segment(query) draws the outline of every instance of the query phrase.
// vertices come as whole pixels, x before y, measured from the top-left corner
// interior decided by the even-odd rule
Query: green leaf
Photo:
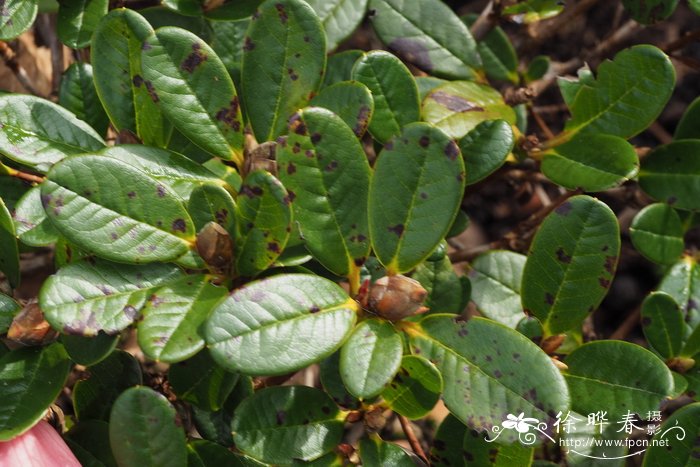
[[[467,175],[466,184],[470,185],[482,180],[502,166],[513,149],[514,143],[514,136],[511,124],[504,120],[488,120],[479,123],[464,136],[459,142],[460,149],[464,158]]]
[[[377,438],[364,438],[360,440],[359,454],[362,465],[371,466],[413,467],[417,465],[406,452],[396,444],[385,442]]]
[[[33,168],[44,173],[55,163],[69,155],[82,153],[92,150],[97,150],[105,146],[101,137],[83,121],[77,119],[72,113],[49,101],[29,95],[0,94],[0,153],[15,161]]]
[[[176,419],[176,411],[162,395],[146,387],[134,387],[123,392],[115,402],[111,413],[109,430],[112,449],[119,465],[127,467],[154,465],[165,467],[185,467],[187,463],[187,453],[184,433]]]
[[[400,136],[390,141],[381,152],[375,164],[369,195],[369,221],[371,241],[377,257],[391,274],[410,270],[427,257],[448,232],[459,208],[464,188],[464,167],[458,146],[440,130],[425,123],[416,123],[405,126]]]
[[[187,208],[193,220],[195,226],[195,230],[200,231],[208,222],[215,221],[231,234],[235,233],[236,223],[236,216],[235,218],[236,207],[235,203],[229,192],[221,186],[209,184],[204,184],[192,191]]]
[[[478,77],[481,64],[475,41],[466,26],[449,7],[439,0],[426,0],[418,2],[401,0],[370,0],[369,9],[375,11],[371,18],[373,26],[382,41],[391,49],[396,51],[406,60],[432,75],[452,79],[473,79]]]
[[[527,313],[535,316],[542,322],[546,335],[559,333],[577,328],[589,312],[594,311],[608,291],[616,269],[620,248],[619,225],[613,212],[602,202],[587,196],[575,196],[563,203],[544,219],[533,241],[523,273],[521,290],[523,306]]]
[[[232,452],[223,446],[206,440],[194,440],[188,444],[188,467],[202,467],[217,466],[240,467],[252,467],[263,466],[264,464],[259,463],[251,458]]]
[[[507,414],[521,414],[546,422],[553,422],[554,414],[569,409],[569,394],[564,379],[546,354],[526,337],[505,326],[483,318],[473,318],[466,322],[460,321],[451,315],[430,315],[418,323],[418,328],[409,330],[412,353],[428,359],[438,367],[444,379],[444,391],[443,398],[450,412],[471,428],[481,431],[488,430],[505,420]],[[510,432],[499,438],[505,443],[512,443],[515,439]]]
[[[154,32],[151,26],[140,14],[128,9],[114,9],[104,16],[98,25],[91,42],[91,60],[97,93],[116,131],[129,130],[137,135],[145,144],[163,147],[167,144],[172,128],[171,124],[165,118],[154,101],[156,97],[153,85],[150,81],[144,80],[141,69],[141,48],[146,38]]]
[[[634,147],[623,139],[615,136],[599,134],[576,137],[570,141],[544,152],[541,167],[542,172],[554,182],[569,189],[574,190],[580,188],[587,192],[603,191],[617,186],[635,176],[638,170],[639,161]]]
[[[356,61],[364,55],[363,50],[352,49],[330,55],[327,60],[327,64],[321,89],[336,83],[350,80],[352,77],[352,69]]]
[[[401,132],[402,127],[420,119],[420,112],[417,87],[414,79],[407,67],[396,57],[388,52],[380,51],[373,51],[363,55],[357,60],[352,70],[352,79],[364,84],[371,92],[374,100],[374,111],[369,126],[369,131],[376,140],[383,143]]]
[[[443,420],[437,429],[429,455],[433,466],[440,467],[461,466],[466,467],[466,460],[467,454],[474,455],[470,452],[466,454],[463,450],[465,436],[471,436],[467,427],[458,418],[449,413]]]
[[[489,120],[502,119],[512,125],[516,119],[514,110],[505,103],[500,93],[490,86],[468,81],[455,81],[438,86],[429,93],[423,101],[421,112],[424,120],[433,124],[444,131],[452,138],[462,138],[480,123]]]
[[[335,274],[346,276],[351,273],[358,274],[358,270],[367,258],[370,249],[368,228],[367,207],[370,178],[370,168],[361,145],[353,132],[338,116],[327,110],[319,108],[308,108],[299,112],[290,122],[290,131],[286,141],[279,147],[277,156],[279,175],[293,199],[294,218],[307,248],[316,259]]]
[[[560,0],[525,0],[508,6],[503,9],[502,14],[515,16],[514,21],[521,23],[529,24],[557,16],[564,8]]]
[[[483,63],[484,70],[489,78],[496,80],[507,81],[516,85],[520,82],[517,70],[518,64],[518,60],[515,49],[507,35],[500,26],[495,26],[478,42],[477,49]],[[470,28],[479,16],[476,14],[470,14],[462,17],[462,21]]]
[[[291,198],[281,182],[268,172],[257,170],[247,175],[238,195],[236,216],[237,234],[234,239],[235,251],[236,269],[240,275],[252,276],[264,270],[274,262],[283,250],[289,238],[291,230],[292,212],[290,204]]]
[[[697,441],[700,436],[700,403],[694,403],[685,406],[674,412],[662,425],[651,441],[642,465],[646,467],[652,467],[658,465],[662,465],[670,467],[681,467],[697,465],[697,461],[700,456],[700,448]]]
[[[0,293],[0,334],[6,333],[9,328],[14,316],[21,308],[19,304],[15,300],[8,296],[4,294]]]
[[[222,408],[227,398],[231,393],[239,379],[239,375],[225,370],[216,364],[207,351],[203,350],[188,360],[169,366],[168,380],[179,399],[189,402],[206,411],[216,411]]]
[[[100,420],[87,420],[75,424],[65,436],[64,439],[71,449],[80,463],[85,467],[91,466],[98,467],[118,467],[113,455],[109,441],[109,427],[108,423]]]
[[[637,213],[630,226],[630,238],[635,248],[647,258],[661,264],[669,264],[677,261],[682,254],[684,249],[683,230],[680,218],[674,209],[664,203],[656,203],[646,207]]]
[[[72,395],[76,415],[79,420],[101,420],[108,421],[113,404],[123,391],[131,387],[142,384],[142,376],[139,362],[129,353],[119,350],[114,350],[109,356],[98,363],[88,367],[89,378],[80,380],[75,384]]]
[[[620,422],[609,417],[604,412],[596,411],[593,415],[602,415],[605,420],[599,420],[595,423],[595,419],[591,420],[588,416],[574,412],[568,413],[568,419],[564,421],[565,414],[562,414],[560,429],[565,442],[577,449],[567,449],[566,458],[567,463],[573,467],[625,467],[624,457],[627,452],[627,447],[624,443],[626,435],[625,430],[620,428]],[[563,427],[570,422],[570,429],[565,432]]]
[[[344,81],[329,86],[321,90],[321,92],[311,100],[310,105],[329,109],[339,116],[353,131],[358,138],[362,137],[366,131],[374,112],[374,102],[372,94],[366,86],[358,82]]]
[[[674,68],[668,57],[660,50],[650,45],[637,45],[618,53],[613,61],[605,61],[599,66],[597,79],[580,87],[571,106],[572,119],[566,123],[565,131],[569,134],[576,133],[591,135],[598,133],[614,135],[627,139],[639,133],[656,119],[670,97],[675,85],[675,73]]]
[[[242,401],[251,396],[254,392],[252,378],[243,375],[239,375],[238,381],[230,394],[226,400],[222,409],[214,412],[201,409],[196,405],[192,405],[192,412],[194,424],[201,436],[206,439],[228,447],[233,446],[233,440],[231,432],[231,423],[235,410]]]
[[[75,114],[80,119],[87,123],[100,134],[105,134],[109,120],[95,89],[92,66],[89,64],[81,62],[75,62],[65,71],[62,77],[59,92],[59,104]]]
[[[239,0],[232,2],[224,2],[224,4],[216,8],[205,10],[204,15],[206,17],[213,20],[237,20],[250,17],[254,13],[256,8],[263,0]]]
[[[420,282],[423,287],[428,291],[428,295],[423,304],[433,312],[440,313],[461,313],[462,309],[462,285],[459,278],[454,271],[452,264],[447,256],[443,256],[442,258],[436,261],[428,260],[418,265],[412,276],[412,278]]]
[[[670,395],[674,386],[673,379],[670,371],[659,358],[649,351],[637,345],[621,341],[606,340],[587,343],[579,347],[569,354],[564,361],[568,368],[565,377],[571,394],[572,410],[584,414],[606,411],[609,418],[620,418],[628,412],[643,414],[653,410],[657,410],[662,400]]]
[[[687,107],[676,127],[674,134],[674,140],[689,139],[696,139],[700,138],[700,97],[698,97]]]
[[[675,10],[678,4],[678,0],[623,0],[622,3],[626,10],[634,20],[642,24],[648,25],[662,21],[668,18]]]
[[[381,395],[386,404],[394,411],[410,419],[419,419],[426,416],[436,405],[443,390],[443,379],[435,365],[421,357],[413,355],[405,355],[402,359],[398,372],[391,383],[382,391]]]
[[[177,12],[183,15],[192,16],[198,16],[202,14],[202,2],[198,0],[163,0],[162,2],[164,6]]]
[[[294,459],[313,460],[332,450],[340,442],[343,431],[343,423],[339,416],[338,409],[328,395],[317,389],[304,386],[282,386],[262,389],[241,403],[235,413],[231,428],[236,446],[245,453],[263,462],[279,464],[289,464]]]
[[[211,39],[213,27],[200,15],[196,16],[187,16],[163,6],[155,6],[138,10],[154,29],[167,26],[179,27],[187,30],[195,34],[207,42]]]
[[[224,65],[208,44],[191,32],[175,27],[163,27],[147,38],[143,47],[142,58],[144,80],[152,82],[154,99],[163,113],[183,135],[202,148],[219,157],[232,160],[241,168],[243,163],[243,124],[238,97],[232,81]]]
[[[650,346],[659,353],[662,358],[667,359],[679,355],[685,332],[682,313],[674,299],[668,294],[661,292],[654,292],[647,296],[642,304],[641,315],[644,334]]]
[[[3,4],[3,11],[0,17],[0,40],[11,40],[18,36],[31,27],[36,17],[38,9],[38,4],[37,0],[6,0]]]
[[[57,22],[57,36],[66,46],[76,49],[84,48],[90,44],[90,40],[101,18],[108,13],[109,0],[78,0],[80,1],[63,2],[59,3]]]
[[[25,244],[38,247],[51,245],[58,240],[59,235],[56,229],[48,218],[41,202],[41,186],[35,186],[28,191],[17,203],[14,214],[14,220],[17,237]]]
[[[31,186],[31,184],[17,178],[6,175],[3,171],[5,168],[0,160],[0,198],[2,198],[7,208],[11,211],[13,211],[17,202],[28,190]]]
[[[188,199],[193,191],[204,184],[210,184],[225,186],[224,182],[212,172],[201,165],[194,162],[182,155],[168,150],[141,145],[128,144],[109,147],[101,151],[101,155],[113,158],[130,165],[154,179],[166,185],[184,200]]]
[[[680,307],[683,316],[683,320],[686,326],[685,337],[689,336],[696,328],[700,326],[700,309],[697,308],[700,303],[700,268],[697,264],[697,260],[690,256],[686,256],[681,259],[668,270],[662,280],[657,291],[668,293]]]
[[[138,322],[138,340],[139,346],[146,356],[154,360],[170,363],[175,363],[186,359],[194,355],[204,347],[205,343],[200,330],[201,326],[210,314],[212,309],[229,293],[226,288],[213,285],[211,276],[204,275],[188,276],[160,287],[151,294],[143,310],[144,319]]]
[[[125,328],[137,318],[147,299],[155,288],[178,280],[183,277],[182,271],[174,265],[152,264],[145,266],[126,265],[97,260],[76,262],[63,268],[44,282],[39,297],[39,302],[47,320],[54,328],[66,333],[88,336],[94,336],[101,330],[109,334],[115,333]]]
[[[314,9],[320,20],[326,34],[327,40],[327,51],[332,51],[358,27],[364,17],[367,6],[368,0],[308,0],[307,3]]]
[[[307,3],[300,0],[265,0],[255,13],[244,42],[241,81],[241,88],[244,96],[256,96],[245,101],[246,112],[255,136],[259,142],[272,140],[284,132],[289,117],[298,109],[305,106],[320,85],[326,61],[326,41],[322,26],[318,17]]]
[[[47,409],[60,393],[70,371],[71,363],[62,345],[56,343],[43,347],[22,348],[5,353],[0,359],[0,415],[0,441],[7,441],[25,432],[43,417]]]
[[[358,305],[339,286],[321,277],[301,274],[280,275],[250,283],[236,291],[213,311],[205,326],[205,338],[215,361],[225,368],[249,374],[282,374],[299,369],[321,360],[337,349],[349,334],[355,322]],[[269,353],[271,348],[276,350],[274,356]]]
[[[236,89],[240,89],[241,72],[243,52],[244,38],[251,21],[250,17],[245,19],[234,21],[213,21],[209,23],[212,31],[212,38],[210,44],[212,48],[219,57],[233,79],[234,85]]]
[[[538,55],[531,60],[524,75],[524,78],[527,83],[533,82],[542,78],[546,75],[550,68],[550,58],[545,55]]]
[[[322,386],[325,391],[334,401],[339,406],[351,409],[359,409],[361,406],[361,402],[349,393],[343,382],[340,370],[340,350],[333,354],[321,362],[319,366],[319,376]]]
[[[700,156],[700,140],[681,140],[657,147],[648,154],[643,160],[639,174],[639,184],[642,190],[656,200],[665,202],[675,208],[695,211],[700,209]]]
[[[120,336],[118,334],[114,335],[109,335],[103,332],[99,332],[95,337],[87,337],[76,335],[71,335],[63,334],[60,338],[69,356],[75,363],[86,366],[95,365],[109,356],[116,347],[119,341]]]
[[[176,259],[188,251],[194,239],[194,229],[190,218],[178,196],[165,186],[134,167],[116,159],[95,155],[86,155],[69,158],[54,166],[48,174],[48,180],[43,183],[41,192],[44,209],[56,228],[70,241],[99,256],[116,261],[143,263]]]
[[[471,298],[482,315],[513,328],[517,326],[518,322],[525,317],[521,303],[521,286],[523,271],[527,258],[523,255],[514,252],[494,250],[481,255],[471,263],[471,270],[468,275],[472,285],[472,293]]]
[[[340,354],[340,372],[344,383],[350,393],[361,399],[370,399],[378,395],[389,383],[399,369],[403,352],[401,337],[390,322],[378,319],[368,319],[357,326],[341,349]]]
[[[7,208],[2,198],[0,198],[0,253],[0,272],[4,273],[13,289],[19,285],[21,276],[18,247],[15,226],[10,212]]]
[[[463,457],[462,465],[481,465],[495,467],[525,466],[529,467],[532,464],[534,448],[528,446],[521,442],[518,442],[511,445],[499,445],[495,443],[487,442],[485,436],[472,431],[466,433],[462,432],[461,446],[458,443],[459,449]]]

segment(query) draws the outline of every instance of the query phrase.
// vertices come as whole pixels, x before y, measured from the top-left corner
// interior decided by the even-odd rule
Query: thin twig
[[[661,48],[667,54],[683,48],[688,44],[700,38],[700,29],[694,31],[686,33],[681,37]]]
[[[667,144],[673,141],[673,137],[658,121],[654,121],[647,129],[652,135],[658,139],[661,144]]]
[[[554,134],[546,123],[539,114],[534,108],[533,106],[529,106],[530,112],[538,126],[544,134],[548,140],[554,138]]]
[[[470,31],[475,40],[479,41],[484,38],[495,25],[495,23],[492,18],[494,2],[490,0],[474,23],[471,25]]]
[[[39,91],[33,85],[26,71],[16,59],[16,55],[13,49],[4,41],[0,41],[0,54],[5,64],[13,73],[19,82],[27,91],[36,96],[43,97]]]
[[[642,308],[638,307],[626,317],[626,318],[618,327],[608,338],[612,340],[620,340],[625,339],[634,328],[639,324],[641,315],[641,309]]]
[[[423,449],[410,424],[410,422],[404,415],[397,414],[399,420],[402,428],[411,447],[416,455],[429,465],[429,461]]]
[[[10,170],[9,175],[23,180],[38,184],[43,182],[45,180],[44,177],[39,176],[28,173],[15,170]]]
[[[42,35],[50,50],[52,67],[51,92],[51,96],[57,96],[63,70],[64,59],[63,54],[63,46],[56,35],[55,15],[41,14],[38,18]]]

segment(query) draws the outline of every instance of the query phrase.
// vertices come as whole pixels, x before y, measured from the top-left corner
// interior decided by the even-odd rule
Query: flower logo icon
[[[515,429],[519,433],[527,433],[531,427],[534,427],[533,423],[538,423],[538,420],[534,418],[528,418],[524,417],[524,413],[521,412],[517,417],[512,414],[507,414],[507,420],[502,422],[502,426],[507,429]]]

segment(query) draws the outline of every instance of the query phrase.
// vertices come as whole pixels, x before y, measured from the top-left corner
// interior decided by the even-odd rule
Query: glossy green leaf
[[[282,386],[262,389],[241,403],[235,413],[231,428],[237,448],[249,455],[264,462],[278,464],[289,464],[294,459],[313,460],[330,451],[340,442],[343,431],[343,423],[338,416],[338,409],[330,398],[323,391],[305,386]]]
[[[659,353],[662,358],[667,359],[678,355],[681,348],[685,331],[682,314],[675,300],[668,294],[661,292],[654,292],[646,297],[642,305],[641,314],[644,334],[650,346]]]
[[[321,90],[321,92],[311,100],[310,105],[329,109],[339,116],[353,131],[358,138],[362,137],[366,131],[373,115],[374,109],[374,101],[371,93],[368,88],[359,82],[343,81],[329,86]]]
[[[90,40],[101,18],[107,14],[109,1],[107,0],[76,0],[68,2],[63,2],[59,4],[57,19],[57,36],[66,46],[76,49],[84,48],[90,44]]]
[[[435,365],[421,357],[413,355],[407,355],[402,358],[400,367],[392,382],[382,391],[381,395],[386,404],[394,411],[410,419],[418,419],[427,415],[435,406],[443,390],[443,379]]]
[[[700,303],[700,267],[698,267],[697,260],[690,256],[686,256],[681,259],[668,270],[662,280],[657,291],[668,293],[680,307],[683,316],[683,320],[686,326],[685,337],[689,336],[691,332],[700,325],[700,310],[698,306]]]
[[[194,16],[198,16],[202,14],[202,2],[198,0],[162,0],[163,5],[183,15]]]
[[[697,465],[700,454],[700,447],[697,441],[700,437],[700,403],[694,403],[684,406],[676,411],[661,425],[660,429],[654,436],[644,458],[643,467],[650,467],[661,465],[672,467],[683,467]]]
[[[472,285],[472,293],[471,298],[482,315],[511,327],[515,328],[519,321],[525,317],[520,298],[522,277],[527,258],[523,255],[514,252],[494,250],[481,255],[471,263],[471,270],[468,275]]]
[[[326,60],[326,40],[320,20],[311,7],[301,0],[266,0],[258,9],[250,26],[244,44],[241,80],[241,89],[244,96],[256,96],[245,101],[246,112],[255,136],[259,142],[272,140],[285,131],[288,118],[298,109],[305,106],[322,81]]]
[[[356,61],[365,54],[362,50],[352,49],[330,55],[328,58],[326,69],[321,88],[323,88],[339,82],[351,80],[352,76],[352,69]]]
[[[374,13],[371,17],[373,26],[382,41],[391,49],[397,52],[405,59],[432,75],[452,79],[472,79],[478,76],[481,63],[476,44],[467,27],[449,7],[439,0],[426,0],[418,2],[403,0],[370,0],[369,7]]]
[[[11,211],[13,211],[17,202],[32,186],[29,182],[26,182],[15,177],[12,177],[3,173],[3,166],[0,164],[0,198],[2,198],[7,208]]]
[[[553,422],[555,413],[568,410],[569,394],[564,379],[546,354],[527,338],[505,326],[483,318],[473,318],[466,322],[460,321],[451,315],[430,315],[418,324],[418,329],[409,330],[412,353],[428,359],[438,367],[444,379],[444,391],[443,398],[450,412],[471,428],[481,431],[488,430],[506,420],[507,414],[524,414],[544,422]],[[514,439],[511,433],[505,433],[500,439],[504,443],[511,443]]]
[[[430,450],[429,457],[432,464],[437,467],[450,467],[455,466],[466,467],[466,460],[467,454],[473,454],[464,452],[463,447],[465,436],[471,436],[470,430],[458,418],[449,413],[443,420],[438,427]]]
[[[154,30],[161,27],[172,26],[188,30],[208,42],[212,37],[212,31],[213,27],[201,15],[197,16],[188,16],[163,6],[155,6],[142,9],[139,9],[139,13],[150,23]],[[200,0],[193,0],[198,2]]]
[[[700,209],[700,140],[681,140],[657,147],[644,158],[639,174],[639,184],[643,191],[656,200],[665,202],[675,208],[695,211]]]
[[[170,366],[168,374],[168,380],[179,399],[187,401],[204,410],[211,411],[220,410],[238,381],[239,375],[225,370],[216,364],[207,351],[203,350],[189,359]]]
[[[512,108],[505,103],[500,93],[490,86],[468,81],[454,81],[437,87],[430,92],[423,101],[421,112],[424,120],[433,124],[444,131],[452,138],[462,138],[480,123],[489,120],[501,119],[511,124],[515,124],[515,114]]]
[[[173,265],[155,264],[144,266],[126,265],[97,260],[79,262],[66,266],[45,281],[40,292],[39,302],[47,320],[55,328],[67,333],[94,337],[100,330],[110,334],[123,330],[137,318],[147,299],[154,289],[162,285],[174,282],[183,277],[182,271]]]
[[[650,45],[638,45],[618,53],[612,61],[605,61],[599,66],[597,78],[592,82],[584,84],[576,94],[574,101],[570,106],[572,117],[565,127],[567,133],[578,133],[590,135],[598,133],[614,135],[627,139],[642,131],[657,118],[673,91],[675,82],[675,71],[669,59],[662,51]]]
[[[679,259],[684,250],[683,229],[680,218],[674,209],[664,203],[658,203],[647,206],[634,217],[630,226],[630,238],[635,248],[647,258],[661,264],[667,264],[672,263]]]
[[[117,334],[112,336],[102,332],[93,337],[87,337],[76,335],[71,335],[63,334],[60,338],[69,356],[75,363],[86,366],[94,365],[107,358],[116,347],[121,337]]]
[[[385,442],[377,438],[364,438],[360,440],[359,454],[362,465],[369,466],[415,467],[415,464],[407,452],[400,448],[397,444]]]
[[[193,190],[204,184],[211,184],[225,186],[224,182],[211,171],[185,157],[180,154],[167,150],[141,145],[126,144],[106,148],[101,154],[121,161],[130,165],[154,179],[168,186],[180,197],[185,200],[189,198]]]
[[[500,467],[523,466],[528,467],[532,465],[534,448],[528,446],[521,442],[517,442],[510,445],[502,445],[487,442],[485,436],[474,431],[469,430],[468,432],[463,434],[457,455],[461,454],[462,458],[458,465],[470,466],[473,465],[481,465],[495,467]],[[436,465],[445,465],[444,462]]]
[[[404,126],[420,119],[420,113],[417,87],[414,79],[407,67],[396,57],[388,52],[380,51],[372,51],[360,57],[352,68],[352,79],[364,84],[371,92],[374,100],[374,111],[369,126],[369,130],[373,137],[381,143],[388,141],[392,137],[399,134]]]
[[[341,349],[340,356],[340,370],[343,381],[349,392],[360,399],[370,399],[378,395],[391,380],[399,369],[403,352],[401,337],[390,322],[378,319],[368,319],[357,326]]]
[[[215,361],[225,368],[249,374],[281,374],[302,368],[327,356],[337,349],[349,334],[355,322],[358,305],[337,285],[321,277],[302,274],[277,275],[251,283],[237,290],[214,310],[205,327],[205,338]],[[270,354],[269,348],[275,349],[274,354]]]
[[[87,420],[75,424],[65,435],[64,439],[83,467],[117,467],[116,461],[112,452],[109,440],[109,426],[107,422],[99,420]]]
[[[285,247],[290,235],[292,218],[291,197],[281,182],[268,172],[258,170],[249,174],[245,179],[238,196],[236,216],[237,234],[234,239],[235,251],[236,269],[240,275],[252,276],[264,270],[274,262]]]
[[[565,421],[566,414],[562,414],[560,428],[561,435],[565,442],[574,449],[567,449],[566,460],[571,467],[625,467],[625,461],[624,456],[628,450],[623,441],[627,435],[619,420],[610,417],[602,412],[597,411],[593,414],[602,415],[605,420],[591,420],[588,416],[571,411]],[[564,433],[564,426],[569,422],[571,428]]]
[[[429,308],[431,312],[440,313],[461,313],[462,309],[461,305],[463,293],[462,286],[460,279],[456,274],[448,257],[445,256],[436,261],[427,260],[419,265],[413,273],[412,278],[419,281],[428,292],[424,305]]]
[[[30,428],[43,417],[47,409],[60,393],[70,371],[71,363],[62,345],[55,343],[44,347],[22,348],[5,353],[0,359],[0,415],[0,441],[7,441],[21,434]]]
[[[327,50],[332,51],[358,27],[364,17],[367,6],[368,0],[308,0],[309,5],[313,8],[320,19],[327,38]]]
[[[342,276],[356,273],[367,257],[370,249],[368,228],[367,207],[370,178],[370,168],[362,147],[355,134],[338,116],[327,110],[319,108],[308,108],[301,111],[291,120],[289,136],[278,150],[277,158],[280,177],[293,200],[294,219],[307,248],[315,258],[331,271]]]
[[[154,99],[163,113],[182,134],[199,146],[219,157],[232,160],[241,168],[243,161],[243,125],[239,100],[231,79],[224,65],[208,44],[191,32],[175,27],[163,27],[147,38],[144,44],[142,56],[144,79],[152,84]]]
[[[253,394],[253,387],[252,378],[243,375],[239,375],[238,381],[224,403],[223,408],[217,411],[210,411],[201,409],[196,405],[192,405],[192,414],[194,424],[201,436],[206,439],[228,447],[233,446],[233,438],[231,432],[231,423],[235,410],[241,402]]]
[[[442,131],[425,123],[416,123],[404,127],[401,136],[390,141],[380,153],[374,167],[369,196],[369,221],[371,241],[377,257],[390,273],[404,272],[410,270],[427,257],[448,232],[459,208],[463,193],[465,176],[463,163],[458,146]]]
[[[672,393],[671,398],[675,399],[681,397],[685,393],[689,386],[688,381],[684,376],[672,370],[672,374],[674,383],[674,388]]]
[[[606,411],[609,418],[618,419],[628,412],[643,414],[653,410],[657,410],[662,400],[670,395],[674,386],[673,379],[670,371],[659,358],[649,351],[637,345],[621,341],[606,340],[592,342],[582,345],[567,356],[564,362],[568,367],[565,377],[571,394],[572,410],[585,414]]]
[[[514,143],[514,136],[511,124],[504,120],[487,120],[479,123],[464,136],[459,142],[460,149],[465,162],[467,177],[466,181],[467,185],[473,184],[485,178],[502,166],[513,149]]]
[[[23,243],[33,246],[47,246],[54,243],[58,240],[59,235],[56,229],[48,218],[41,202],[41,187],[37,186],[30,189],[19,201],[16,206],[14,214],[14,220],[17,236]]]
[[[325,391],[334,401],[339,406],[350,409],[357,409],[361,407],[361,402],[349,393],[343,382],[340,370],[340,351],[338,351],[319,363],[319,376],[322,386]]]
[[[0,293],[0,334],[4,334],[8,329],[12,321],[14,316],[21,308],[19,304],[14,300],[10,297],[4,294]]]
[[[0,153],[15,161],[45,173],[55,163],[67,156],[104,148],[104,143],[101,137],[88,125],[63,108],[46,100],[28,95],[0,94]]]
[[[700,358],[696,358],[700,352],[700,326],[696,326],[692,332],[684,340],[684,344],[680,352],[680,356],[683,357],[695,358],[696,361],[700,361]]]
[[[75,62],[69,66],[62,76],[59,92],[59,104],[75,114],[80,119],[87,123],[100,134],[105,134],[109,120],[95,89],[92,66],[89,64],[81,62]]]
[[[528,24],[551,18],[558,15],[565,8],[559,0],[525,0],[508,6],[501,11],[505,15],[513,15],[516,22]]]
[[[674,134],[674,140],[689,139],[696,139],[700,138],[700,97],[691,102],[686,109],[676,127]]]
[[[560,205],[542,223],[532,243],[523,272],[521,291],[523,306],[527,313],[536,316],[542,323],[547,335],[574,329],[579,326],[587,314],[595,310],[607,292],[615,273],[620,249],[619,225],[613,212],[602,202],[587,196],[575,196]]]
[[[527,83],[533,82],[542,78],[546,75],[550,68],[550,58],[545,55],[538,55],[532,59],[528,65],[526,72],[524,74],[524,78]]]
[[[662,21],[668,18],[675,10],[678,4],[678,0],[623,0],[622,3],[626,10],[634,20],[642,24],[648,25]]]
[[[212,48],[219,57],[233,79],[234,85],[236,89],[240,89],[241,70],[242,64],[244,38],[250,23],[250,17],[235,21],[213,21],[209,23],[212,31],[212,38],[210,44]]]
[[[246,456],[232,452],[223,446],[206,440],[194,440],[188,444],[188,467],[203,467],[216,466],[239,467],[263,467],[264,465]]]
[[[89,377],[76,382],[72,393],[75,412],[78,420],[101,420],[108,421],[112,405],[121,393],[131,387],[142,384],[142,376],[139,362],[129,353],[119,350],[115,350],[109,356],[98,363],[88,367]]]
[[[4,273],[13,288],[18,286],[20,281],[21,276],[16,228],[10,212],[7,208],[2,198],[0,198],[0,253],[0,272]]]
[[[169,188],[132,166],[113,158],[95,155],[86,155],[69,158],[54,166],[48,174],[48,180],[43,183],[41,192],[44,209],[56,228],[70,241],[99,256],[116,261],[142,263],[173,260],[185,254],[190,248],[194,235],[193,223],[178,196]]]
[[[147,387],[134,387],[123,392],[115,402],[111,413],[109,430],[112,449],[119,465],[125,467],[155,465],[166,467],[185,467],[187,463],[187,453],[185,441],[185,435],[176,418],[176,411],[162,395]]]
[[[153,33],[153,29],[141,15],[134,11],[126,9],[113,9],[99,23],[91,41],[91,60],[97,93],[114,127],[118,130],[128,130],[134,133],[146,144],[161,147],[166,146],[172,127],[162,114],[155,101],[157,97],[151,82],[143,79],[141,61],[141,48],[147,37]]]
[[[160,287],[151,294],[142,312],[145,318],[138,323],[138,343],[145,355],[153,360],[171,363],[179,362],[192,356],[204,347],[205,343],[200,330],[201,325],[207,318],[212,310],[228,293],[227,288],[215,286],[211,283],[212,277],[205,275],[183,277],[178,281]]]
[[[204,184],[192,191],[187,207],[195,226],[195,230],[199,231],[209,222],[215,221],[231,234],[235,234],[236,218],[236,205],[230,193],[224,188],[218,185]]]
[[[620,137],[602,134],[582,136],[544,152],[541,167],[542,173],[554,182],[569,189],[573,190],[580,188],[587,192],[603,191],[619,185],[635,176],[638,170],[638,158],[633,146]]]
[[[38,10],[38,4],[37,0],[7,0],[3,2],[2,13],[0,16],[0,40],[11,40],[18,36],[31,27],[36,17]]]
[[[484,70],[489,78],[502,81],[506,81],[516,85],[520,82],[517,70],[518,66],[518,59],[514,48],[507,35],[500,26],[495,26],[478,42],[477,49],[482,61]],[[461,18],[469,28],[479,16],[475,14],[471,14]]]

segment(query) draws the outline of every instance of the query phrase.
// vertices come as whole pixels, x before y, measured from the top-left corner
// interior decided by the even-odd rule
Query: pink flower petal
[[[0,442],[0,467],[81,467],[81,465],[58,433],[46,422],[42,420],[25,433],[7,442]]]

